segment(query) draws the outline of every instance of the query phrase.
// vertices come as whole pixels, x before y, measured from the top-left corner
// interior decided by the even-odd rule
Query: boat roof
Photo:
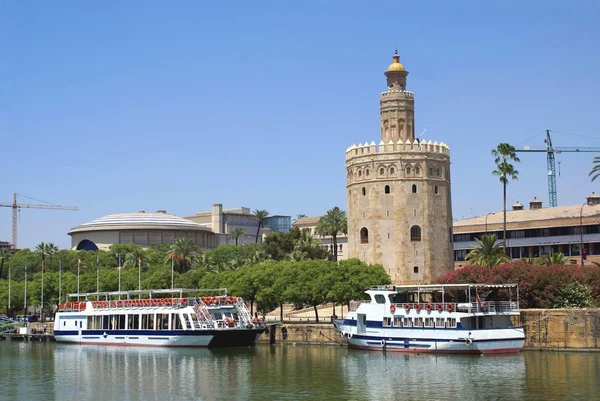
[[[225,297],[227,294],[227,288],[209,289],[189,289],[175,288],[173,289],[164,289],[142,290],[118,291],[83,293],[69,293],[67,297],[72,298],[106,297],[121,296],[127,296],[147,294],[151,297],[156,294],[178,294],[181,298],[183,293],[193,293],[195,294],[201,292],[223,292]]]
[[[517,288],[518,284],[514,283],[508,284],[483,284],[467,283],[465,284],[440,284],[418,285],[403,285],[381,286],[373,286],[368,289],[368,291],[377,291],[400,292],[431,292],[447,290],[456,290],[496,288]]]

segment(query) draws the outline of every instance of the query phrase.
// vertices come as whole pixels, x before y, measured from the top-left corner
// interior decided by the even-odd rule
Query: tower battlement
[[[434,153],[450,156],[450,151],[447,145],[443,141],[441,143],[423,140],[419,141],[416,139],[413,141],[407,140],[404,144],[400,138],[396,143],[391,140],[386,144],[382,140],[377,146],[373,140],[371,143],[365,142],[365,144],[359,143],[358,146],[354,144],[346,149],[346,159],[347,161],[355,157],[387,153],[409,152],[414,154],[419,153]]]
[[[410,91],[406,90],[387,90],[389,91],[382,92],[380,93],[380,97],[384,98],[393,97],[397,97],[414,98],[414,93]]]

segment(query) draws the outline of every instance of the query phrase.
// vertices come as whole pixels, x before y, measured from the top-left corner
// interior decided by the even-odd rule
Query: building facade
[[[350,146],[346,152],[346,175],[348,230],[348,257],[360,259],[368,263],[382,264],[395,284],[427,283],[453,268],[452,225],[450,179],[450,153],[446,144],[416,139],[414,132],[414,94],[406,89],[406,79],[408,74],[396,53],[391,64],[385,73],[387,80],[387,90],[380,95],[380,120],[381,140],[378,147],[374,142]]]
[[[333,237],[329,235],[323,236],[317,234],[316,229],[321,217],[319,216],[304,216],[295,221],[292,226],[301,230],[307,230],[316,238],[321,242],[321,247],[333,255],[334,253],[334,248]],[[336,238],[338,253],[337,252],[338,261],[348,259],[348,238],[346,234],[339,232]]]
[[[525,209],[518,201],[507,213],[507,253],[511,259],[537,258],[543,255],[550,255],[561,252],[573,263],[580,264],[583,251],[584,263],[600,262],[600,196],[592,193],[582,205],[564,206],[543,208],[541,200],[534,198],[529,204],[529,209]],[[487,234],[496,236],[499,240],[503,240],[503,211],[501,211],[454,222],[454,262],[456,269],[466,265],[465,259],[469,251],[477,245],[475,239]]]

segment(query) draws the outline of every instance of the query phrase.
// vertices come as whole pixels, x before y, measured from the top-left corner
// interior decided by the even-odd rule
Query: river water
[[[550,352],[525,351],[517,355],[492,357],[412,355],[352,350],[343,347],[325,346],[276,346],[260,345],[253,348],[223,349],[182,349],[118,347],[11,341],[2,341],[0,345],[0,400],[202,400],[337,400],[600,400],[600,353]]]

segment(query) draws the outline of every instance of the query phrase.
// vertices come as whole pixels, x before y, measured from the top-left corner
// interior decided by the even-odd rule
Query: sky
[[[345,209],[345,150],[349,145],[379,140],[379,93],[386,90],[385,71],[396,47],[409,74],[407,88],[415,93],[415,132],[451,147],[453,218],[460,219],[502,209],[502,185],[491,173],[495,166],[490,151],[500,143],[544,149],[545,129],[551,129],[554,146],[600,146],[599,109],[600,3],[589,1],[416,2],[382,1],[230,1],[226,2],[164,1],[41,2],[9,0],[0,2],[0,204],[12,203],[12,193],[22,194],[19,203],[75,205],[80,211],[22,209],[19,215],[19,248],[32,247],[43,241],[70,248],[70,228],[111,213],[164,210],[182,216],[209,209],[216,202],[228,207],[244,206],[283,215],[320,215],[336,205]],[[594,153],[557,154],[561,174],[557,179],[559,205],[581,204],[600,184],[588,179]],[[545,153],[522,153],[518,180],[508,185],[508,202],[526,204],[535,196],[549,204]],[[0,206],[0,241],[11,241],[12,209]]]

